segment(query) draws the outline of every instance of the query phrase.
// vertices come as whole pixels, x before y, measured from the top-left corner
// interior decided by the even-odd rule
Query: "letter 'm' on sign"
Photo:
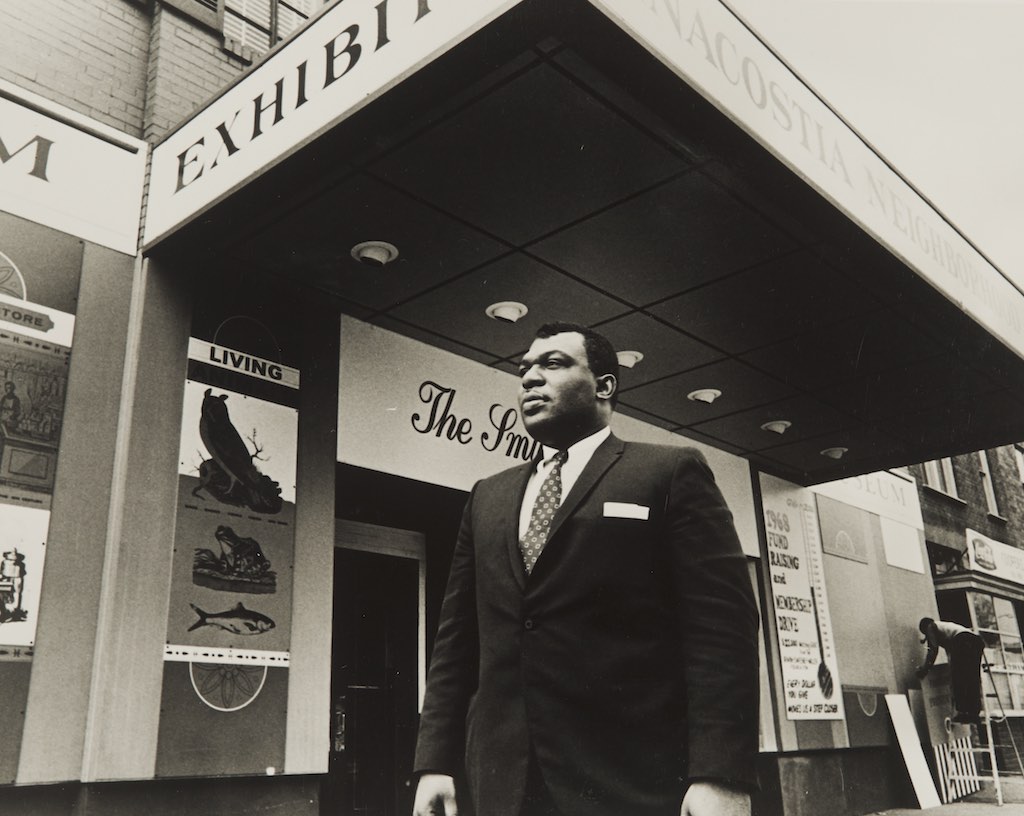
[[[28,174],[44,181],[49,181],[46,174],[50,150],[55,142],[37,135],[12,152],[8,150],[1,137],[0,140],[0,163],[5,164],[20,153],[35,145],[35,156],[33,165]]]

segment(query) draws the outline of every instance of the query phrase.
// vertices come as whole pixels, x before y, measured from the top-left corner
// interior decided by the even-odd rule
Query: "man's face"
[[[537,338],[522,359],[519,371],[521,379],[518,397],[521,414],[527,430],[535,439],[549,446],[564,448],[602,427],[605,423],[599,404],[598,393],[603,387],[590,369],[582,335],[576,332],[565,332],[546,338]]]

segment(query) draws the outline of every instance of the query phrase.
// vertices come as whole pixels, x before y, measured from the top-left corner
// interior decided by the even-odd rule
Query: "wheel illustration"
[[[267,674],[267,666],[245,666],[230,664],[217,664],[189,663],[191,682],[198,697],[207,705],[215,710],[227,712],[240,710],[250,704],[261,693]]]
[[[24,281],[19,271],[13,262],[4,254],[0,251],[0,294],[4,294],[19,299],[27,299],[26,291]]]

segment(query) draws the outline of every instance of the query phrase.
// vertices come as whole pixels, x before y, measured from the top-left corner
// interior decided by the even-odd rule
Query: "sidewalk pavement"
[[[923,809],[907,809],[885,810],[869,816],[1016,816],[1024,812],[1024,805],[1007,803],[1000,807],[994,803],[985,803],[960,801],[933,808]]]
[[[956,802],[926,809],[895,809],[882,811],[865,816],[1019,816],[1024,813],[1024,780],[1017,778],[1001,779],[1004,804],[1000,806],[996,804],[996,796],[991,783],[984,783],[980,791]]]

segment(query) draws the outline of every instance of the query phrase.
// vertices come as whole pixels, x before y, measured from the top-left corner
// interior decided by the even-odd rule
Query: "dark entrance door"
[[[415,559],[336,548],[334,574],[335,597],[333,629],[331,755],[329,772],[321,791],[321,815],[326,816],[404,816],[412,812],[412,787],[408,784],[412,766],[417,712],[417,670],[419,565]]]

